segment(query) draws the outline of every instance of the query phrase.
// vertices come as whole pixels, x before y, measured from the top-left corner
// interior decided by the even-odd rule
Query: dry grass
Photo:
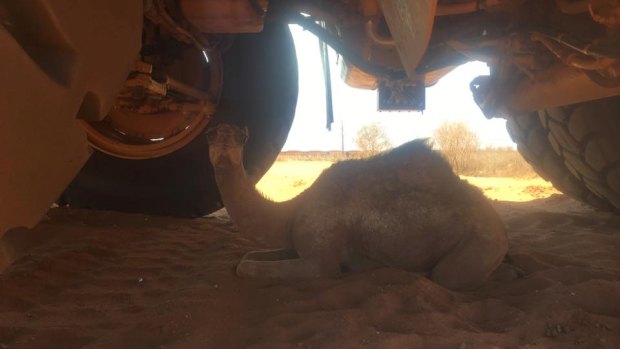
[[[294,197],[310,186],[322,172],[334,163],[330,161],[308,161],[292,160],[282,161],[278,160],[274,164],[257,185],[258,190],[262,192],[267,197],[276,201],[283,201]]]
[[[509,148],[494,148],[492,149],[484,149],[476,151],[472,157],[472,164],[461,175],[481,177],[502,177],[525,178],[538,178],[538,175],[516,150]]]
[[[472,164],[459,175],[482,177],[503,177],[526,178],[538,178],[538,175],[516,150],[509,148],[490,148],[476,151],[473,155],[472,160]],[[281,153],[277,160],[281,162],[294,161],[324,161],[333,163],[341,160],[364,157],[360,151],[349,151],[343,153],[339,151],[321,151],[303,152],[291,151]]]
[[[280,162],[297,161],[324,161],[332,163],[348,159],[356,158],[360,158],[362,153],[359,151],[349,151],[345,152],[335,151],[309,151],[305,152],[299,151],[287,151],[280,153],[276,161]]]
[[[551,184],[540,178],[520,156],[516,151],[508,149],[480,150],[475,157],[477,165],[474,169],[473,174],[461,175],[463,179],[482,189],[486,196],[492,199],[510,201],[528,201],[546,197],[559,192],[553,188]],[[344,155],[339,152],[285,152],[280,155],[277,161],[257,185],[258,189],[271,199],[278,201],[284,201],[296,196],[312,184],[321,173],[325,169],[335,162],[343,159],[359,157],[359,152],[350,152]]]

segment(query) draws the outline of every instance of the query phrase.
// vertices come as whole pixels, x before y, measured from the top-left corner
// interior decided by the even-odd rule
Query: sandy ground
[[[475,292],[452,292],[431,282],[422,275],[386,268],[354,274],[345,274],[341,278],[291,282],[239,279],[234,274],[234,268],[244,253],[253,249],[253,244],[241,238],[224,213],[201,219],[188,220],[69,209],[52,209],[34,230],[15,231],[4,237],[2,248],[16,259],[0,277],[0,348],[429,348],[463,349],[508,348],[620,348],[620,217],[593,211],[558,194],[548,198],[527,202],[493,202],[508,228],[510,247],[506,260],[490,281]]]

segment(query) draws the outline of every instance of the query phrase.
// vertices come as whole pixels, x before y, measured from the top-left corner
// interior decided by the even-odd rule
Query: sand
[[[620,216],[597,212],[561,195],[553,195],[548,198],[525,202],[493,201],[506,225],[510,241],[508,257],[493,276],[481,289],[470,292],[454,292],[434,284],[422,275],[389,268],[383,268],[334,278],[294,282],[239,279],[233,270],[245,252],[255,249],[253,243],[241,238],[223,210],[210,217],[191,220],[58,208],[50,210],[47,217],[35,229],[12,231],[0,243],[6,263],[13,261],[0,276],[0,348],[426,348],[452,349],[519,348],[620,348]]]

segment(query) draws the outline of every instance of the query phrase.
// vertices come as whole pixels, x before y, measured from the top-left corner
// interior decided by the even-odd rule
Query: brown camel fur
[[[482,193],[456,176],[445,159],[428,147],[425,141],[416,140],[371,158],[339,162],[324,171],[312,186],[292,200],[281,203],[272,202],[259,193],[247,178],[243,165],[243,148],[248,136],[247,131],[228,124],[222,124],[208,131],[211,160],[222,199],[232,219],[242,234],[276,250],[249,252],[236,268],[239,276],[293,279],[336,276],[344,270],[357,270],[374,265],[390,266],[418,272],[430,272],[430,278],[443,286],[454,289],[469,289],[479,286],[501,262],[507,250],[507,239],[502,221]]]

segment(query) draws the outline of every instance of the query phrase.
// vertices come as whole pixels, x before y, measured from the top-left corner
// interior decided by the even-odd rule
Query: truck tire
[[[541,124],[549,134],[548,139],[555,152],[560,155],[569,171],[593,193],[597,196],[604,199],[616,209],[620,211],[620,96],[617,96],[568,106],[548,109],[540,118]]]
[[[544,126],[548,124],[547,119],[548,109],[508,118],[507,125],[508,133],[517,145],[518,150],[523,157],[541,177],[551,182],[556,189],[573,198],[602,210],[611,210],[612,206],[607,200],[589,189],[584,181],[569,170],[560,152],[556,152],[552,144],[550,130]]]
[[[256,34],[242,34],[235,37],[232,45],[223,55],[224,63],[222,95],[214,118],[215,122],[226,122],[248,127],[250,135],[245,152],[245,165],[250,177],[256,181],[266,172],[275,160],[286,140],[294,116],[298,91],[298,78],[297,61],[292,37],[287,25],[282,23],[266,23],[264,31]],[[202,134],[180,150],[162,157],[143,160],[133,160],[117,158],[98,151],[94,152],[88,161],[60,198],[58,203],[70,207],[184,217],[202,216],[221,208],[222,204],[209,160],[207,138]]]

